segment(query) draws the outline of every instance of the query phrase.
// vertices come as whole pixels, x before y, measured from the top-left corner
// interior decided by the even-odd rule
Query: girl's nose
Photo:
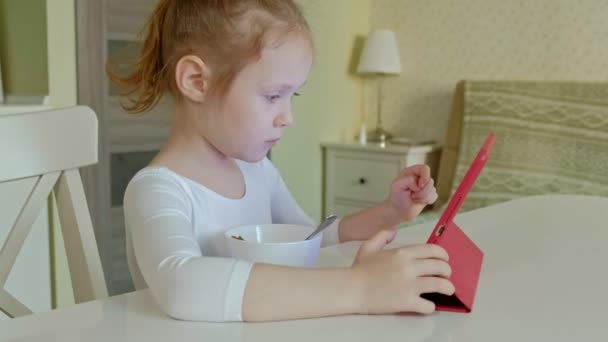
[[[293,122],[293,118],[290,106],[288,108],[275,118],[274,122],[274,126],[277,127],[286,127],[290,126]]]

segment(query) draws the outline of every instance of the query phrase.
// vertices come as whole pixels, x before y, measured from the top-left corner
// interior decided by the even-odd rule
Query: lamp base
[[[393,138],[393,134],[381,127],[378,127],[373,130],[367,133],[367,140],[373,142],[386,142],[392,139]]]

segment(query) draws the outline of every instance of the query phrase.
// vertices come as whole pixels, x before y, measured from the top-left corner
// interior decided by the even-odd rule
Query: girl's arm
[[[315,269],[302,269],[262,264],[254,265],[246,287],[243,304],[243,320],[248,321],[263,321],[319,317],[346,314],[385,314],[405,312],[432,313],[435,308],[433,303],[420,297],[421,293],[437,292],[452,296],[455,287],[446,279],[450,274],[446,251],[437,245],[427,244],[384,250],[385,245],[395,237],[395,231],[381,231],[370,240],[363,243],[351,268]]]
[[[430,292],[453,293],[453,285],[446,279],[450,272],[445,251],[436,245],[423,245],[383,251],[384,246],[395,237],[395,232],[381,231],[372,239],[363,244],[351,268],[315,269],[292,268],[265,264],[255,264],[242,260],[204,256],[194,234],[187,196],[177,181],[151,173],[136,176],[129,184],[124,201],[125,217],[134,258],[129,261],[135,267],[130,270],[141,277],[164,312],[177,319],[199,321],[260,321],[302,318],[354,313],[388,313],[404,311],[433,312],[434,304],[419,297],[421,293]]]
[[[340,223],[339,232],[339,241],[366,240],[381,230],[394,230],[396,226],[400,223],[399,215],[393,208],[388,200],[387,200],[375,206],[354,213],[343,218]]]
[[[425,165],[417,165],[405,169],[391,184],[389,198],[375,206],[357,212],[335,221],[323,234],[323,246],[355,240],[367,240],[381,230],[392,230],[401,222],[415,219],[425,206],[434,202],[437,196],[433,181],[430,176],[430,169]],[[272,190],[271,206],[274,223],[289,223],[313,226],[315,222],[307,216],[292,196],[279,173],[270,162],[266,161],[269,168]]]
[[[135,176],[129,184],[125,194],[124,206],[129,248],[132,253],[129,261],[131,274],[138,289],[148,287],[156,301],[165,313],[172,317],[183,320],[202,321],[240,321],[243,296],[249,275],[253,264],[247,261],[227,258],[205,256],[195,236],[191,219],[191,206],[186,193],[178,181],[160,172],[151,171]]]
[[[309,269],[285,267],[266,264],[255,264],[251,272],[245,293],[243,304],[243,320],[248,321],[262,321],[295,319],[359,313],[361,309],[361,302],[360,290],[355,285],[357,281],[354,272],[349,268],[325,268]]]
[[[366,240],[381,230],[392,229],[403,221],[410,221],[416,218],[426,205],[434,203],[437,198],[434,182],[430,175],[430,168],[425,165],[414,165],[403,170],[401,174],[390,184],[390,193],[386,200],[375,206],[347,216],[341,221],[339,229],[339,241],[360,240]]]

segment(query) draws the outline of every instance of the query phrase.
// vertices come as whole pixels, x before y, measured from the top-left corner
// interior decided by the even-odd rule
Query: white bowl
[[[322,233],[318,234],[312,240],[303,240],[314,231],[314,227],[303,226],[299,225],[277,224],[264,224],[262,225],[255,225],[241,226],[227,230],[224,235],[227,241],[227,247],[229,255],[234,258],[242,259],[260,263],[265,263],[291,266],[298,267],[315,267],[317,262],[321,243]],[[235,236],[241,236],[244,240],[239,240],[232,237]]]

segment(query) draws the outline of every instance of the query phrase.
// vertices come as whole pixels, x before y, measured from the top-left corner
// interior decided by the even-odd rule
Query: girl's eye
[[[274,102],[280,98],[280,95],[267,95],[266,98],[270,103]]]
[[[273,103],[281,98],[281,95],[277,94],[275,95],[266,95],[265,97],[268,102]],[[300,93],[295,92],[294,94],[293,92],[293,96],[300,96]]]

